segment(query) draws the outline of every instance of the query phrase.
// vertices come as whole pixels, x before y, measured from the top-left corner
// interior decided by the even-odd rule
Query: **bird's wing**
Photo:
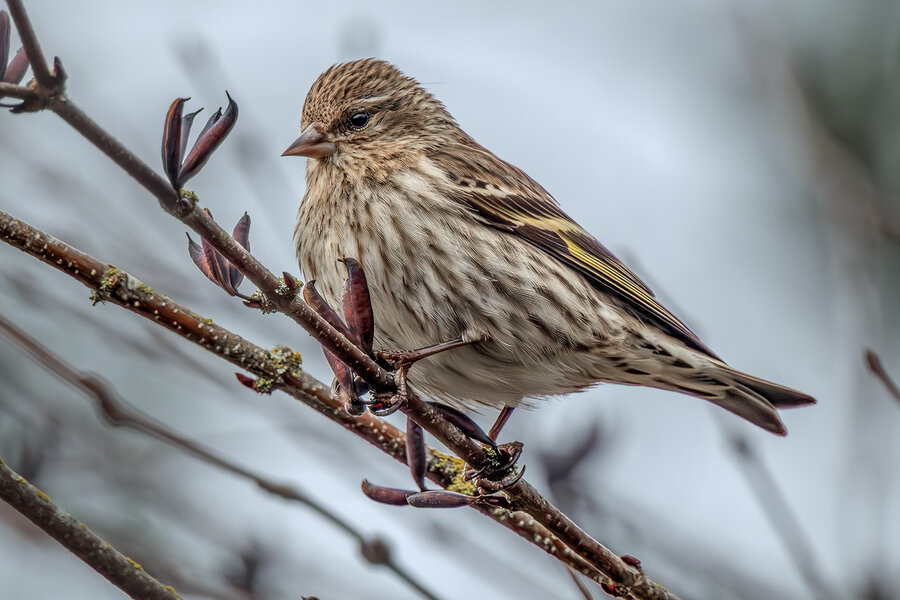
[[[452,196],[469,207],[488,225],[520,237],[585,277],[593,286],[617,299],[630,314],[661,329],[690,347],[714,358],[718,358],[689,328],[658,302],[650,288],[598,241],[563,212],[551,195],[520,169],[500,159],[473,141],[436,153],[431,157],[444,171],[453,189]]]

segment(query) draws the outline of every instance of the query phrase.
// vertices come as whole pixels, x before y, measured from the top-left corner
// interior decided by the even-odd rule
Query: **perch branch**
[[[160,325],[258,377],[257,386],[280,389],[399,461],[405,463],[405,437],[402,431],[368,413],[354,419],[345,412],[340,401],[332,398],[328,386],[303,372],[285,369],[285,351],[267,351],[200,316],[147,286],[134,276],[109,265],[5,213],[0,210],[0,239],[76,279],[91,290],[93,298],[115,304]],[[497,508],[474,507],[484,514],[597,583],[606,582],[606,577],[528,514]],[[442,487],[461,485],[463,466],[461,461],[429,449],[428,478]]]

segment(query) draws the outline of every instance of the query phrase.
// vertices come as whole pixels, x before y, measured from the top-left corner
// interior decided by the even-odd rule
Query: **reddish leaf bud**
[[[162,145],[162,158],[164,171],[173,187],[177,192],[180,188],[179,173],[181,164],[182,132],[182,116],[184,103],[190,98],[178,98],[171,105],[166,115]]]
[[[415,492],[407,490],[379,486],[372,484],[367,480],[363,480],[361,487],[364,494],[372,500],[380,503],[392,505],[403,506],[407,506],[407,497]]]
[[[463,412],[450,406],[436,402],[429,401],[428,404],[446,420],[458,428],[470,438],[481,443],[496,447],[495,441],[490,438],[476,422]]]
[[[217,111],[209,120],[192,148],[185,159],[180,172],[180,181],[182,185],[199,172],[228,134],[236,122],[238,114],[238,109],[237,105],[226,91],[229,102],[225,112]]]
[[[10,36],[10,21],[8,13],[5,11],[0,11],[0,81],[4,80],[7,67],[7,63],[9,58]]]
[[[429,490],[409,495],[406,499],[408,504],[417,508],[454,508],[471,505],[477,502],[478,498],[474,496],[470,496],[463,494],[446,490]]]
[[[243,385],[255,391],[256,391],[255,384],[255,379],[247,376],[241,373],[235,373],[237,380]]]
[[[424,430],[414,421],[408,417],[407,418],[405,441],[407,462],[409,469],[414,481],[421,491],[425,491],[425,477],[427,465],[427,459],[424,435]]]
[[[342,296],[342,301],[344,316],[349,329],[353,335],[352,339],[366,354],[371,354],[374,336],[374,316],[365,274],[359,262],[353,258],[345,257],[340,260],[346,265],[347,275]]]
[[[339,331],[352,342],[353,338],[349,330],[340,318],[334,309],[332,309],[318,292],[315,286],[315,280],[310,280],[304,286],[302,292],[305,303],[316,312],[333,327]]]
[[[9,63],[2,81],[5,83],[19,84],[24,77],[29,65],[28,58],[24,48],[21,46],[13,58]]]

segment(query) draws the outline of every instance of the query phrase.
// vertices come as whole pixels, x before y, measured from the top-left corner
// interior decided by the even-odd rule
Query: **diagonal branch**
[[[168,329],[238,367],[258,376],[256,390],[280,389],[399,461],[406,463],[404,432],[367,413],[359,417],[351,417],[343,410],[341,402],[332,398],[326,385],[296,368],[292,361],[293,354],[285,349],[267,351],[200,316],[146,285],[135,277],[101,261],[5,213],[0,210],[0,239],[76,279],[90,289],[95,300],[113,303]],[[575,570],[598,583],[606,582],[606,577],[529,514],[497,508],[473,507]],[[442,487],[459,489],[467,484],[462,480],[463,466],[462,461],[429,449],[428,478]],[[635,598],[676,598],[671,595],[641,596]]]
[[[18,511],[91,567],[135,600],[181,600],[179,596],[171,586],[164,585],[143,570],[139,564],[121,553],[70,514],[62,510],[44,493],[29,483],[9,467],[0,458],[0,497]]]
[[[77,370],[25,332],[14,325],[0,313],[0,332],[18,345],[24,351],[50,372],[94,399],[98,412],[110,425],[127,427],[188,453],[201,460],[254,483],[263,490],[287,500],[303,504],[336,526],[359,543],[361,553],[368,562],[387,567],[425,598],[432,600],[437,600],[437,596],[425,587],[395,561],[391,555],[389,545],[379,537],[368,538],[342,517],[314,498],[289,483],[279,482],[264,477],[219,455],[202,445],[170,430],[121,398],[116,390],[106,380],[95,374]]]

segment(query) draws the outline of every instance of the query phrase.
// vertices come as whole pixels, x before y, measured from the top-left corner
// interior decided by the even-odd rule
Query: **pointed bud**
[[[182,117],[181,130],[181,135],[180,133],[181,140],[178,160],[180,165],[183,160],[194,118],[204,109],[201,108]]]
[[[5,83],[19,84],[25,76],[29,66],[28,58],[24,48],[21,46],[13,58],[9,63],[2,81]]]
[[[453,407],[441,403],[428,401],[428,404],[446,420],[458,428],[468,437],[481,443],[489,445],[496,448],[496,444],[478,424],[463,412]]]
[[[199,172],[235,125],[238,115],[238,106],[226,91],[229,102],[225,112],[217,111],[206,125],[192,148],[185,159],[180,174],[180,178],[182,185]]]
[[[179,170],[181,165],[182,129],[182,116],[184,104],[189,98],[178,98],[171,104],[166,116],[162,144],[162,158],[164,171],[173,187],[176,191],[180,190]]]
[[[241,373],[235,373],[237,380],[244,386],[256,391],[255,384],[256,380]]]
[[[9,59],[10,37],[11,28],[9,16],[6,11],[0,11],[0,81],[3,81],[6,73],[7,65]]]
[[[190,257],[199,270],[211,281],[217,285],[219,285],[214,268],[210,266],[206,259],[206,254],[199,244],[193,241],[189,234],[186,234],[188,239],[189,246],[188,247]]]
[[[302,293],[305,302],[311,308],[333,327],[339,331],[346,337],[352,341],[353,337],[346,325],[341,320],[337,313],[327,303],[317,290],[315,284],[315,280],[307,281],[303,288]]]
[[[471,505],[476,503],[479,498],[447,490],[428,490],[409,495],[406,499],[409,505],[418,508],[454,508]]]
[[[420,490],[425,491],[425,477],[427,465],[427,458],[424,437],[424,430],[417,423],[407,416],[406,433],[405,437],[406,457],[409,469],[414,481]]]
[[[301,286],[300,282],[291,274],[287,271],[283,271],[282,278],[288,288],[292,294],[296,295]]]
[[[243,216],[238,221],[233,231],[232,237],[248,252],[250,251],[249,236],[251,221],[249,215],[246,211]],[[237,290],[243,280],[243,273],[227,260],[228,270],[231,289],[237,294]]]
[[[367,355],[372,353],[374,333],[374,316],[365,274],[359,262],[353,258],[345,257],[342,260],[347,270],[347,275],[342,296],[343,313],[348,326],[353,335],[352,339]]]
[[[363,493],[369,498],[374,501],[385,504],[403,506],[407,506],[407,497],[415,492],[408,490],[384,487],[375,485],[364,479],[361,486]]]

